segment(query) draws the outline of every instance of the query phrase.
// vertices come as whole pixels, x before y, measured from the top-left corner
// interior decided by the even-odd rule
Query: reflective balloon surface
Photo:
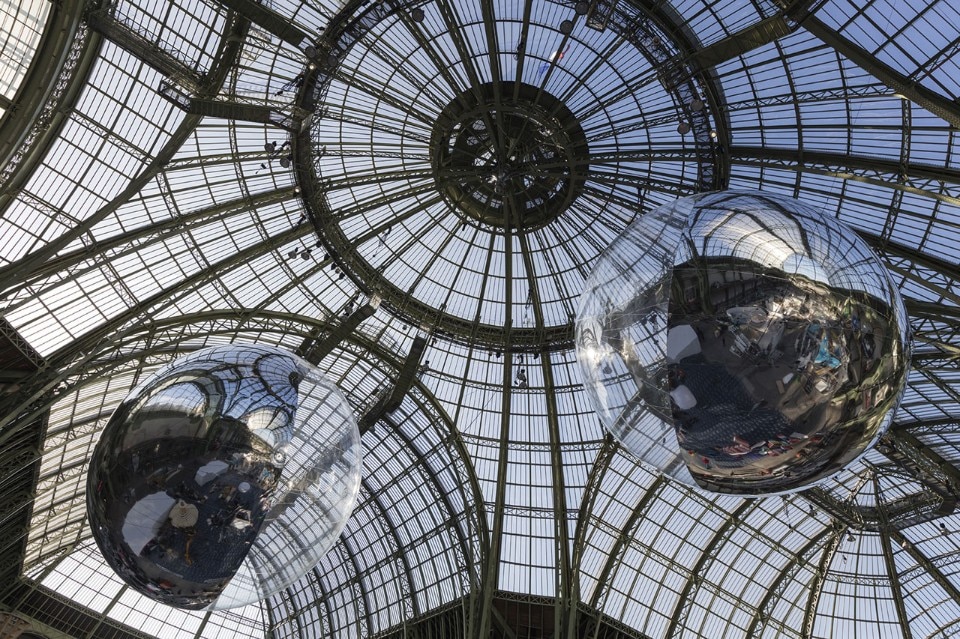
[[[586,391],[606,428],[635,456],[671,476],[707,491],[743,495],[782,493],[804,488],[834,474],[869,448],[888,427],[905,385],[910,348],[906,313],[898,291],[872,251],[852,230],[791,198],[747,191],[730,191],[695,195],[658,208],[638,219],[602,254],[587,281],[576,321],[576,347]]]
[[[313,366],[285,350],[259,345],[228,345],[205,349],[172,362],[133,390],[112,415],[93,454],[88,479],[87,508],[93,534],[105,558],[120,577],[140,593],[168,605],[191,609],[223,609],[253,603],[287,586],[311,569],[335,542],[356,501],[360,480],[361,452],[359,430],[351,409],[337,387]]]

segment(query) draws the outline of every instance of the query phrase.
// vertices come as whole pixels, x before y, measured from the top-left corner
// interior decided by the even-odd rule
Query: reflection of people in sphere
[[[132,392],[113,414],[92,457],[88,488],[88,511],[94,536],[109,565],[135,590],[167,605],[196,610],[214,606],[225,608],[250,603],[279,588],[291,569],[300,575],[313,566],[340,529],[355,497],[336,486],[321,494],[319,489],[323,474],[347,464],[344,489],[355,494],[359,483],[359,457],[347,459],[359,445],[359,433],[334,385],[296,356],[271,347],[230,345],[198,351],[164,368]],[[271,557],[279,548],[296,546],[296,554],[271,565]],[[298,415],[303,398],[309,399],[309,414]],[[309,501],[300,499],[306,489],[314,490]],[[295,487],[291,478],[304,478]],[[296,456],[290,442],[297,440]]]
[[[179,499],[171,509],[169,515],[169,520],[173,527],[183,530],[187,537],[184,553],[184,560],[187,565],[192,565],[192,560],[190,556],[190,548],[194,538],[195,532],[195,525],[198,519],[198,510],[195,505],[186,503],[183,499]]]
[[[578,313],[577,356],[589,388],[589,397],[607,429],[638,457],[682,481],[711,492],[752,495],[794,491],[821,481],[865,452],[889,425],[906,380],[909,332],[904,305],[884,265],[855,232],[818,211],[787,197],[750,191],[724,191],[683,198],[640,216],[606,249],[588,277]],[[667,442],[652,415],[675,427],[687,463],[683,469],[649,441]],[[613,347],[612,374],[603,368],[604,346]]]

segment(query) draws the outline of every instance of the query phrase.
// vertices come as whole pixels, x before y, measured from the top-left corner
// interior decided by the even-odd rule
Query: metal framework
[[[15,68],[11,34],[0,35],[0,328],[0,625],[79,637],[423,637],[608,639],[730,636],[947,636],[960,625],[960,513],[960,106],[960,12],[950,0],[898,3],[887,0],[696,2],[528,0],[524,2],[311,0],[93,0],[20,6],[12,24],[35,25],[29,67]],[[894,426],[878,447],[825,484],[796,496],[748,501],[698,494],[643,468],[602,431],[583,391],[572,346],[577,299],[592,262],[633,219],[680,195],[726,187],[760,189],[803,198],[849,225],[873,247],[904,294],[914,338],[912,369]],[[331,373],[361,418],[367,470],[356,512],[336,547],[312,572],[257,606],[226,612],[171,612],[137,596],[106,568],[87,531],[83,491],[86,463],[111,411],[134,385],[180,353],[228,341],[260,341],[290,348]]]

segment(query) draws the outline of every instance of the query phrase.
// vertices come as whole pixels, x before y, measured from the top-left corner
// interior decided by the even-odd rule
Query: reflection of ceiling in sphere
[[[535,1],[366,2],[362,0],[117,0],[105,3],[22,0],[0,20],[0,137],[0,603],[71,636],[227,636],[287,638],[470,634],[535,635],[623,636],[656,638],[734,636],[936,636],[954,633],[960,616],[956,501],[960,462],[956,357],[960,336],[958,113],[956,10],[953,0],[784,2],[637,1],[604,2]],[[590,264],[641,211],[717,185],[797,197],[850,225],[875,250],[905,296],[915,343],[908,386],[888,438],[821,488],[780,499],[706,498],[650,472],[605,435],[586,398],[572,348],[572,315]],[[179,354],[232,341],[278,345],[321,362],[364,420],[365,474],[355,514],[318,568],[263,604],[225,613],[174,612],[125,588],[101,557],[86,525],[83,487],[88,460],[110,414],[132,387]],[[508,147],[484,127],[498,113],[522,151],[511,161]],[[816,280],[823,275],[786,252],[784,265]],[[381,418],[397,382],[407,383],[393,412]],[[497,101],[495,88],[517,89],[513,102]],[[374,293],[382,302],[371,316],[360,313]]]
[[[306,75],[300,103],[316,110],[309,135],[301,137],[297,148],[308,205],[321,239],[338,265],[364,289],[380,295],[387,306],[414,325],[431,325],[458,340],[537,350],[568,345],[583,269],[639,212],[658,202],[720,185],[705,99],[680,64],[666,74],[660,64],[696,42],[676,42],[652,19],[626,6],[614,14],[604,31],[585,27],[586,18],[564,5],[547,5],[525,17],[522,3],[499,8],[496,26],[485,31],[481,6],[423,5],[423,20],[383,3],[340,17],[324,35],[321,51],[330,51]],[[567,18],[579,24],[569,35],[558,29]],[[692,133],[679,133],[678,122],[692,123]]]

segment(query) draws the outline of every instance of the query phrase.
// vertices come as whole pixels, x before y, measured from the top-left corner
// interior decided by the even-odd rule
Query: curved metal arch
[[[451,527],[453,528],[463,551],[465,566],[468,573],[470,587],[477,587],[479,576],[470,551],[470,545],[459,526],[454,523]],[[413,443],[411,439],[396,425],[392,423],[392,419],[389,416],[383,419],[392,425],[393,431],[403,442],[407,449],[413,452],[415,457],[425,469],[429,469],[426,458]],[[429,479],[434,488],[432,492],[442,500],[452,519],[457,516],[456,512],[446,493],[433,472],[428,473]],[[469,504],[465,502],[465,506],[469,508]]]
[[[278,334],[289,335],[292,327],[301,326],[301,337],[312,335],[316,328],[324,326],[314,318],[275,311],[268,311],[239,316],[232,311],[204,311],[189,315],[155,320],[128,333],[125,340],[119,339],[110,345],[115,349],[122,349],[125,344],[130,344],[146,339],[154,340],[160,333],[175,328],[185,328],[199,324],[233,320],[238,321],[239,326],[222,329],[223,333],[229,334],[243,329],[244,324],[249,331],[249,323],[260,318],[280,323]],[[83,360],[79,370],[71,370],[69,374],[78,374],[86,366],[99,364],[107,368],[98,368],[95,373],[81,377],[71,388],[81,388],[85,383],[129,362],[141,361],[152,354],[168,354],[171,346],[190,336],[181,333],[163,341],[155,343],[150,347],[125,353],[121,356],[110,357],[101,364],[92,358]],[[411,451],[421,460],[421,464],[440,494],[446,501],[446,496],[433,473],[429,472],[430,466],[400,429],[396,429],[399,436],[411,447]],[[475,496],[479,491],[479,485],[469,463],[459,465],[458,475],[472,486]],[[473,565],[473,553],[458,525],[454,525],[468,566]],[[432,400],[435,417],[446,423],[451,434],[456,432],[430,394],[420,389],[424,397]],[[380,350],[381,360],[396,368],[402,365],[382,349],[374,349],[372,344],[368,343],[364,345],[367,351]],[[441,436],[441,441],[448,445],[452,439],[456,450],[468,460],[467,454],[460,437]],[[455,513],[451,503],[447,500],[447,507],[452,517]],[[475,584],[475,571],[470,569],[471,582]],[[218,332],[207,330],[202,333],[209,336]],[[470,500],[464,495],[464,504],[471,504]],[[482,501],[479,506],[474,512],[479,513],[482,509]],[[269,326],[264,326],[264,332],[271,332]],[[483,539],[481,532],[477,531],[478,538]],[[63,373],[61,379],[71,376]],[[483,518],[477,517],[475,525]],[[469,521],[470,516],[468,507],[467,517]],[[463,476],[465,469],[468,475]]]
[[[616,541],[607,556],[607,560],[598,576],[598,584],[588,604],[591,609],[598,609],[601,599],[606,593],[605,585],[610,583],[610,575],[616,567],[621,563],[622,555],[632,538],[632,532],[635,526],[643,519],[648,509],[658,497],[667,484],[662,474],[641,498],[634,508],[630,516],[624,524]]]
[[[759,500],[745,500],[732,512],[728,514],[728,518],[708,542],[693,568],[670,618],[670,625],[666,633],[666,637],[676,637],[685,628],[684,624],[695,597],[704,578],[709,564],[714,561],[716,551],[721,550],[740,524],[740,519],[752,509],[756,509],[759,505]]]
[[[362,615],[357,615],[357,625],[365,625],[367,629],[367,636],[373,635],[373,622],[370,618],[370,612],[374,609],[371,603],[371,593],[366,586],[366,573],[360,571],[360,565],[357,561],[357,555],[363,552],[358,548],[352,548],[351,537],[347,535],[341,535],[339,545],[343,545],[343,550],[350,559],[350,564],[353,568],[353,578],[348,581],[360,590],[363,601]],[[359,482],[367,494],[366,502],[374,505],[379,512],[376,518],[385,522],[385,526],[393,537],[394,544],[398,544],[397,533],[393,524],[387,516],[383,506],[370,490],[362,478]],[[392,548],[392,552],[403,554]],[[408,568],[404,561],[404,569]]]
[[[129,326],[114,336],[98,350],[85,350],[75,342],[71,344],[72,348],[62,350],[72,351],[72,358],[68,360],[65,353],[58,359],[63,359],[58,370],[56,361],[35,376],[34,383],[43,383],[47,390],[57,387],[71,377],[79,378],[68,387],[61,387],[62,390],[82,386],[86,380],[110,370],[123,363],[157,354],[169,354],[171,348],[189,335],[177,334],[164,341],[152,343],[147,347],[123,353],[121,349],[140,342],[156,340],[158,334],[166,330],[189,327],[208,322],[238,322],[237,326],[205,331],[203,335],[230,334],[237,332],[245,323],[266,320],[263,332],[284,335],[294,334],[304,338],[314,335],[315,331],[324,327],[323,323],[312,317],[279,311],[238,312],[230,310],[200,311],[200,312],[157,320],[151,319],[141,325]],[[51,405],[55,397],[47,393],[43,402],[32,405],[34,417]],[[8,431],[3,433],[3,440],[8,439],[14,432]],[[298,327],[303,329],[298,333],[294,330]],[[56,371],[52,376],[50,370]],[[107,358],[98,360],[102,356]]]
[[[5,109],[7,117],[0,118],[0,199],[0,216],[4,213],[16,193],[27,181],[36,163],[57,138],[66,113],[75,101],[99,52],[99,38],[85,29],[81,23],[86,9],[85,2],[79,1],[66,4],[53,4],[42,39],[34,55],[31,65],[12,106]],[[32,87],[43,86],[42,90],[26,92],[22,88],[28,86]]]
[[[5,290],[31,275],[36,269],[91,231],[93,227],[115,211],[139,192],[158,174],[183,145],[202,118],[187,115],[165,145],[159,150],[150,163],[139,175],[131,179],[128,185],[121,193],[76,226],[20,260],[0,267],[0,290]],[[200,91],[204,95],[213,95],[222,87],[239,54],[241,42],[250,24],[246,20],[236,19],[233,24],[227,23],[227,27],[214,58],[213,66],[207,77],[207,85]]]
[[[496,484],[494,507],[491,516],[492,523],[490,532],[489,553],[483,563],[483,571],[479,591],[479,620],[475,626],[477,639],[486,639],[490,631],[494,614],[493,600],[499,584],[501,547],[506,511],[506,500],[511,402],[513,387],[510,382],[513,368],[511,355],[503,357],[502,377],[504,384],[501,395],[499,457],[497,461]],[[508,284],[504,301],[508,309],[512,304],[512,253],[511,230],[506,228],[505,280]],[[507,321],[503,334],[505,343],[509,343],[513,325]]]
[[[900,585],[898,572],[890,535],[888,532],[889,526],[885,512],[883,508],[878,508],[879,517],[881,526],[880,535],[881,546],[883,553],[886,570],[890,578],[890,589],[899,620],[904,639],[912,639],[912,633],[910,628],[909,619],[905,605],[902,589]],[[881,490],[878,476],[874,474],[873,478],[874,490],[878,505],[882,500]]]
[[[555,547],[558,578],[557,588],[558,604],[555,610],[555,632],[557,637],[562,637],[578,625],[576,617],[578,609],[576,598],[576,587],[577,573],[572,569],[567,514],[568,509],[561,447],[562,439],[560,431],[556,392],[547,392],[546,397],[547,418],[550,446],[555,530]],[[545,355],[540,359],[545,389],[554,389],[553,364],[549,355]],[[542,311],[539,304],[534,300],[535,325],[542,325]],[[528,255],[529,251],[524,251],[524,257]]]
[[[268,637],[272,637],[273,630],[286,621],[293,619],[298,631],[298,636],[302,637],[305,636],[303,626],[299,618],[299,614],[295,614],[294,610],[297,609],[294,599],[295,595],[292,591],[293,585],[291,584],[280,591],[262,600],[260,604],[267,617],[267,622],[264,634]],[[280,604],[287,615],[278,620],[275,615],[278,610]],[[194,634],[195,639],[200,639],[201,635],[200,631]],[[280,601],[276,606],[272,603],[276,601]]]
[[[120,350],[142,341],[152,342],[162,331],[193,326],[208,322],[237,322],[236,326],[202,332],[206,336],[235,333],[247,322],[266,321],[264,333],[291,334],[304,338],[313,336],[325,327],[324,321],[313,317],[280,311],[260,310],[213,310],[156,319],[150,318],[140,325],[129,324],[105,342],[80,343],[77,339],[50,358],[47,367],[36,375],[34,381],[45,384],[48,390],[74,376],[82,378],[71,387],[79,386],[84,379],[92,376],[86,367],[101,366],[94,373],[100,373],[126,361],[158,354],[169,354],[172,347],[186,337],[182,334],[173,335],[165,341],[152,343],[147,347],[125,353]],[[53,398],[47,395],[47,403],[34,406],[36,413],[48,407]],[[113,353],[109,358],[101,360],[95,358]]]
[[[360,627],[365,626],[367,630],[367,636],[372,635],[372,631],[371,622],[367,613],[369,609],[369,594],[362,584],[361,572],[355,558],[356,552],[348,546],[348,541],[346,537],[341,537],[341,544],[335,544],[334,548],[341,547],[343,554],[345,554],[353,569],[355,577],[346,582],[352,590],[359,590],[360,597],[354,597],[354,607],[357,613],[355,621],[358,631]],[[360,636],[359,632],[356,636]]]
[[[179,234],[184,226],[207,221],[225,219],[233,215],[292,199],[296,194],[296,187],[288,187],[212,205],[181,215],[175,214],[170,217],[97,242],[91,245],[62,254],[40,266],[15,286],[5,291],[5,296],[9,299],[38,280],[60,274],[56,282],[43,291],[48,292],[97,269],[98,265],[89,263],[91,259],[102,257],[113,259],[132,254],[151,245]],[[7,305],[4,312],[9,313],[33,297],[29,292],[18,302]]]
[[[918,548],[914,542],[909,539],[899,530],[890,530],[889,535],[890,539],[898,543],[917,564],[924,568],[931,576],[934,580],[955,603],[960,607],[960,589],[941,571],[937,565]]]
[[[400,587],[399,589],[406,600],[402,604],[407,614],[411,613],[415,616],[421,613],[419,602],[414,594],[413,572],[404,546],[399,537],[396,524],[390,516],[390,509],[383,504],[380,494],[371,490],[365,478],[360,481],[366,489],[370,497],[380,512],[380,516],[385,523],[385,527],[389,529],[390,536],[393,541],[391,551],[399,557],[404,570],[406,582],[406,588]]]
[[[573,554],[571,560],[571,572],[574,576],[571,595],[572,610],[568,613],[567,639],[577,639],[579,609],[583,605],[580,581],[580,567],[586,542],[586,537],[591,520],[592,511],[606,471],[619,446],[610,435],[606,435],[590,470],[578,510],[578,514],[574,532]],[[659,486],[655,483],[647,491],[659,490]],[[599,580],[593,595],[602,587]]]
[[[809,594],[805,608],[802,629],[802,638],[810,639],[812,636],[819,599],[825,584],[827,572],[834,556],[843,538],[842,534],[838,529],[826,545],[809,589]]]
[[[806,567],[808,558],[823,550],[834,539],[842,539],[842,530],[837,529],[825,528],[798,550],[793,560],[787,562],[767,591],[757,608],[752,621],[746,632],[746,636],[752,638],[760,637],[770,617],[778,598],[794,576],[801,570]]]
[[[332,636],[332,630],[330,626],[330,621],[333,617],[333,612],[329,604],[329,598],[323,589],[320,583],[320,575],[318,569],[315,567],[312,572],[314,576],[314,581],[317,585],[323,595],[321,601],[315,600],[314,605],[319,609],[322,600],[323,607],[327,614],[323,616],[318,610],[318,616],[321,620],[321,627],[327,632],[322,636]]]
[[[326,326],[324,321],[308,316],[278,311],[259,310],[255,312],[245,312],[239,316],[235,311],[205,311],[159,320],[151,320],[146,330],[153,334],[166,328],[191,326],[200,322],[209,322],[227,320],[238,320],[244,323],[265,319],[284,323],[284,334],[290,334],[291,327],[300,326],[304,331],[298,336],[303,338],[315,336],[317,330],[323,331]],[[420,402],[429,407],[433,415],[442,421],[448,436],[440,438],[447,446],[452,445],[456,455],[450,455],[453,460],[460,459],[465,461],[471,459],[458,430],[432,393],[418,382],[416,387]],[[473,503],[476,509],[477,531],[482,548],[486,548],[489,533],[486,529],[486,519],[483,515],[484,508],[481,489],[471,463],[466,463],[459,467],[461,479],[466,480],[470,489],[469,500],[465,494],[464,503]],[[371,353],[380,361],[389,365],[394,372],[399,371],[403,364],[398,353],[392,352],[382,344],[361,333],[355,333],[348,338],[349,343],[356,344],[364,350],[358,356],[363,357]],[[137,335],[133,332],[130,340],[137,340]],[[138,357],[145,355],[146,351],[137,353]]]
[[[769,590],[768,593],[769,595]],[[825,532],[824,534],[826,534]],[[579,526],[578,527],[579,529]]]
[[[317,615],[320,621],[321,628],[323,632],[320,637],[328,637],[332,636],[332,632],[329,619],[333,618],[333,612],[329,605],[329,597],[322,584],[322,579],[318,569],[316,566],[310,571],[313,576],[311,584],[315,589],[313,593],[317,595],[313,601],[313,606],[318,609]],[[277,622],[274,628],[288,621],[289,617]],[[298,609],[296,614],[298,617],[302,609]],[[273,639],[273,634],[268,634],[269,639]],[[323,610],[320,610],[322,605]]]
[[[481,564],[484,556],[483,552],[489,548],[490,532],[487,523],[486,510],[482,492],[468,452],[459,430],[436,398],[421,382],[417,381],[413,387],[420,396],[421,400],[432,410],[434,415],[443,421],[445,429],[450,435],[442,440],[448,445],[452,445],[457,454],[449,456],[456,463],[459,459],[465,463],[457,467],[462,479],[466,479],[471,499],[464,499],[464,503],[473,505],[481,553]],[[403,366],[397,354],[390,351],[382,344],[361,333],[356,333],[349,339],[383,361],[388,362],[396,372]]]
[[[29,382],[23,383],[23,390],[11,401],[0,404],[4,411],[4,416],[0,418],[0,444],[8,434],[2,431],[15,419],[22,421],[24,410],[38,402],[64,378],[63,368],[75,371],[78,367],[74,361],[79,354],[82,361],[93,357],[84,353],[105,352],[115,345],[118,341],[136,331],[140,325],[131,325],[137,318],[161,302],[168,302],[170,298],[201,283],[214,280],[222,270],[227,270],[245,262],[252,254],[239,252],[233,256],[224,259],[159,292],[62,347],[47,358],[47,365]],[[256,246],[265,253],[276,249],[277,244],[296,239],[309,231],[296,227]]]

